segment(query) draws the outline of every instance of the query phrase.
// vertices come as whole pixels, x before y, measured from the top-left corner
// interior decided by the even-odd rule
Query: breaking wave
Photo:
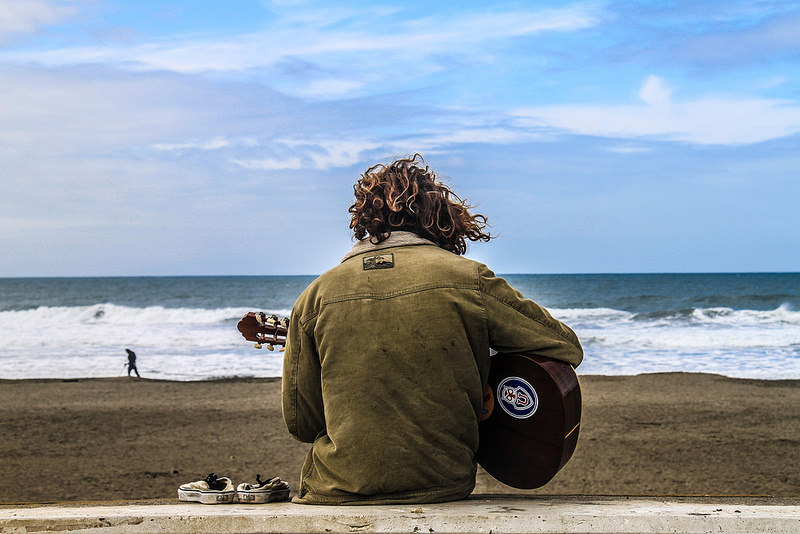
[[[0,312],[0,330],[4,334],[0,349],[0,378],[58,378],[104,376],[117,376],[124,373],[124,347],[132,348],[139,356],[139,368],[144,377],[180,380],[191,380],[225,376],[281,376],[282,354],[257,351],[239,335],[235,324],[249,309],[240,307],[206,308],[135,307],[105,303],[83,306],[43,306],[31,309]],[[576,331],[585,349],[585,361],[579,370],[585,374],[631,374],[667,371],[713,372],[731,376],[761,378],[800,378],[800,312],[785,304],[771,310],[737,310],[725,307],[689,308],[635,313],[611,308],[550,308],[551,313]],[[290,309],[265,310],[281,316],[289,316]]]

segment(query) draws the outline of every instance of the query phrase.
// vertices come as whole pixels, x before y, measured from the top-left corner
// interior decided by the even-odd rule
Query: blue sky
[[[800,3],[779,1],[661,2],[418,2],[212,1],[0,0],[0,276],[198,275],[203,274],[317,274],[335,264],[351,246],[347,211],[356,177],[372,164],[417,152],[488,220],[498,240],[471,246],[467,254],[502,273],[800,271]]]

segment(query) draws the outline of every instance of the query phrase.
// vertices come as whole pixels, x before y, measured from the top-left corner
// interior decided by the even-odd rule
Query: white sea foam
[[[186,380],[226,376],[279,376],[281,371],[280,355],[256,350],[237,331],[236,322],[249,310],[242,308],[202,309],[152,307],[140,308],[104,304],[81,307],[41,307],[29,310],[0,312],[0,328],[3,338],[0,348],[0,378],[29,378],[119,376],[127,360],[123,348],[130,348],[137,352],[139,371],[150,378]],[[288,315],[290,310],[268,310],[281,316]]]
[[[800,378],[800,313],[783,305],[773,310],[735,310],[728,308],[702,308],[653,314],[644,317],[630,312],[607,309],[571,309],[551,310],[555,316],[572,326],[581,340],[587,356],[580,371],[590,374],[628,374],[677,371],[716,373],[734,377],[778,379],[787,378]]]
[[[146,377],[181,380],[202,379],[225,376],[280,376],[282,355],[253,349],[236,330],[236,321],[249,310],[242,308],[203,309],[199,308],[133,307],[110,304],[96,304],[90,306],[52,307],[0,312],[0,378],[63,378],[119,375],[124,373],[126,346],[137,352],[140,372]],[[736,310],[728,308],[702,308],[642,314],[607,308],[550,309],[553,315],[571,326],[580,337],[586,353],[585,362],[579,370],[586,374],[629,374],[670,371],[710,372],[739,377],[770,378],[800,378],[800,313],[784,305],[772,310]],[[290,309],[267,310],[282,316],[288,316]]]

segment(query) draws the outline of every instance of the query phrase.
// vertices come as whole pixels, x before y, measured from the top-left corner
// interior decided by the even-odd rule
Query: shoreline
[[[55,382],[61,382],[65,383],[89,381],[117,381],[138,380],[151,382],[184,384],[191,383],[230,382],[241,382],[246,383],[264,381],[269,382],[282,380],[281,376],[266,377],[248,376],[226,376],[180,380],[161,378],[152,378],[145,375],[140,377],[124,376],[82,377],[70,377],[60,378],[56,377],[40,378],[6,378],[0,377],[0,384],[19,382],[38,382],[42,383]],[[584,374],[578,373],[579,380],[597,380],[621,378],[631,378],[651,376],[704,376],[727,380],[749,382],[764,382],[793,383],[800,387],[800,378],[771,378],[737,377],[714,373],[691,371],[662,371],[660,372],[646,372],[634,374]]]
[[[157,499],[174,500],[178,484],[203,478],[212,471],[237,483],[252,481],[257,473],[284,478],[296,489],[308,445],[297,442],[286,432],[281,415],[279,378],[226,378],[214,380],[180,381],[111,377],[75,379],[0,379],[0,424],[5,430],[0,441],[0,460],[16,483],[0,488],[0,503]],[[582,375],[583,419],[575,456],[550,483],[537,490],[520,491],[501,484],[479,468],[475,494],[692,495],[738,495],[800,498],[800,380],[741,379],[702,373],[647,373],[638,375]]]

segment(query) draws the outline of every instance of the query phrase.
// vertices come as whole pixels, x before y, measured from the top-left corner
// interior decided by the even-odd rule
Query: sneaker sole
[[[178,497],[180,501],[193,502],[199,502],[203,504],[218,504],[233,503],[236,496],[236,491],[214,491],[192,490],[186,490],[179,488],[178,491]]]
[[[255,504],[261,504],[281,500],[286,500],[289,498],[290,488],[275,490],[267,491],[252,491],[242,490],[238,491],[238,499],[240,503]]]

